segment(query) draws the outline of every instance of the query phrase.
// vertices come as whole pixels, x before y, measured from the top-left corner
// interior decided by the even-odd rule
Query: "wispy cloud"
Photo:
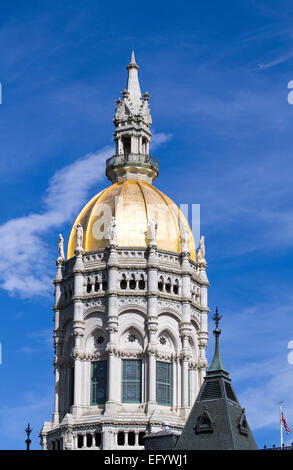
[[[17,398],[20,405],[10,406],[1,406],[0,411],[0,435],[5,436],[6,445],[5,449],[23,449],[25,445],[24,442],[24,427],[29,421],[33,426],[33,432],[31,436],[33,449],[40,449],[40,447],[38,435],[41,429],[44,420],[50,418],[50,414],[52,409],[52,389],[50,388],[42,391],[42,393],[24,393]],[[3,448],[0,443],[1,448]]]
[[[4,248],[0,261],[0,277],[1,287],[11,293],[16,293],[24,297],[47,294],[51,284],[51,280],[46,266],[49,256],[46,243],[43,237],[50,229],[59,227],[72,219],[85,201],[89,190],[94,184],[104,179],[105,161],[113,152],[112,147],[106,147],[100,151],[86,155],[72,164],[56,172],[50,181],[44,199],[44,211],[37,214],[30,214],[26,216],[10,220],[0,226],[0,244]]]
[[[258,64],[258,67],[261,69],[267,69],[275,66],[285,62],[292,58],[293,56],[293,50],[290,51],[284,54],[282,54],[271,61],[263,64]]]
[[[286,405],[286,417],[289,422],[293,423],[293,399],[291,391],[293,386],[293,366],[288,363],[288,350],[287,346],[292,334],[291,319],[293,311],[292,302],[292,294],[287,294],[281,302],[270,299],[269,303],[255,303],[242,309],[238,314],[225,314],[223,331],[222,344],[224,362],[230,373],[235,390],[241,404],[246,408],[250,426],[255,430],[267,427],[275,430],[278,421],[278,408],[277,404],[280,400],[284,400]],[[272,287],[267,286],[269,293]]]

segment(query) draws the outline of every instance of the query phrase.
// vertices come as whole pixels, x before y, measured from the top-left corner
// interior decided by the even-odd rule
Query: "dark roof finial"
[[[29,422],[27,426],[25,429],[25,433],[27,434],[26,445],[27,446],[26,450],[30,450],[30,443],[31,445],[30,435],[32,431],[32,427],[31,429],[30,424]]]

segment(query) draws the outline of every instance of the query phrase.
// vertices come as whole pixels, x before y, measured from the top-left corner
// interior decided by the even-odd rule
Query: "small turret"
[[[131,60],[127,67],[128,75],[126,88],[121,92],[123,99],[119,98],[116,101],[116,108],[113,121],[116,128],[114,132],[114,139],[116,146],[115,156],[107,160],[106,175],[112,183],[129,179],[136,180],[142,180],[151,183],[158,175],[158,162],[149,155],[149,145],[152,135],[150,129],[152,122],[148,103],[150,96],[146,91],[142,96],[139,83],[138,74],[139,68],[135,60],[134,50],[132,51]]]

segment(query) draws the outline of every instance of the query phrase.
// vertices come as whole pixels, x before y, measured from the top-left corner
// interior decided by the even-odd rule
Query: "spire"
[[[224,371],[226,374],[227,372],[225,368],[221,357],[219,343],[219,337],[221,333],[221,330],[217,327],[219,326],[219,322],[223,316],[218,314],[218,307],[216,307],[216,312],[214,316],[213,315],[213,319],[215,322],[216,327],[213,332],[215,336],[215,350],[213,358],[212,363],[207,373],[212,372]]]
[[[134,50],[132,50],[132,53],[130,62],[127,67],[128,72],[128,76],[127,81],[126,90],[129,94],[129,97],[131,101],[136,113],[138,113],[141,105],[141,92],[138,77],[138,70],[139,68],[135,60]]]

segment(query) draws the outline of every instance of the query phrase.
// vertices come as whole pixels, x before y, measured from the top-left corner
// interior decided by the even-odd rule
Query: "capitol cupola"
[[[127,67],[128,75],[126,88],[121,92],[123,99],[119,98],[116,101],[116,108],[113,121],[116,128],[114,135],[114,139],[116,146],[116,151],[114,156],[107,161],[106,175],[112,183],[129,179],[137,179],[151,183],[158,175],[158,165],[157,160],[153,159],[149,154],[149,145],[152,135],[150,129],[152,122],[148,103],[150,96],[146,91],[142,96],[138,78],[138,66],[135,61],[134,51],[132,51],[131,60]]]
[[[68,449],[122,450],[144,449],[144,433],[160,431],[166,421],[175,432],[181,431],[203,381],[207,364],[206,360],[208,303],[207,294],[209,283],[206,275],[205,244],[202,236],[197,253],[192,231],[184,214],[174,202],[152,184],[158,173],[158,163],[149,155],[151,117],[148,104],[149,93],[141,94],[138,78],[138,68],[133,52],[129,63],[126,89],[122,93],[122,99],[118,99],[114,117],[116,153],[106,162],[106,175],[112,183],[93,197],[79,213],[71,229],[65,258],[62,234],[59,235],[54,310],[54,343],[55,401],[52,421],[44,423],[41,435],[43,449]]]

